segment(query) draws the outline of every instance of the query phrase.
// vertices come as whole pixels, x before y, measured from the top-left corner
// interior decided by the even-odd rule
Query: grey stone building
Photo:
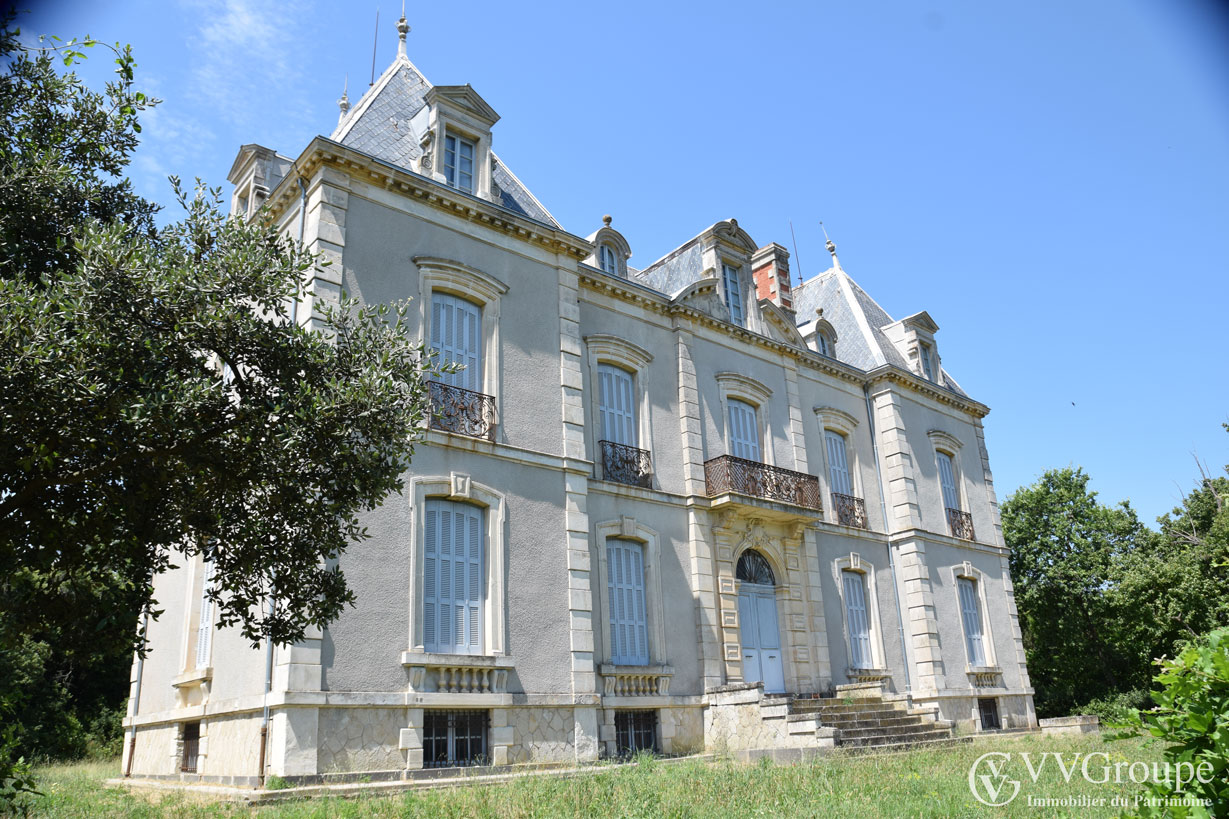
[[[431,766],[580,763],[645,747],[672,754],[707,749],[818,748],[844,742],[838,704],[855,697],[923,724],[914,740],[1036,723],[982,424],[989,409],[966,394],[942,365],[939,326],[925,311],[895,321],[844,272],[830,243],[832,268],[795,286],[784,247],[756,242],[734,219],[716,222],[642,270],[630,266],[631,246],[609,220],[584,237],[561,226],[492,149],[498,114],[471,86],[432,86],[406,57],[404,18],[398,57],[352,108],[344,97],[335,132],[315,138],[294,159],[258,145],[243,145],[231,171],[236,213],[249,216],[265,206],[286,232],[333,263],[316,273],[297,317],[309,324],[313,299],[334,300],[343,288],[369,304],[411,298],[419,332],[446,358],[467,366],[432,386],[433,414],[405,487],[364,520],[374,537],[341,559],[359,601],[334,623],[294,647],[255,651],[233,630],[215,628],[206,599],[209,566],[186,561],[156,580],[166,613],[150,627],[150,656],[134,666],[124,765],[131,775],[247,784],[266,774],[311,781],[340,776],[402,777]]]

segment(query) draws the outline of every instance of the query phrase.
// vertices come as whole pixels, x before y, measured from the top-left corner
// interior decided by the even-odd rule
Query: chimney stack
[[[757,250],[752,257],[751,263],[756,290],[757,299],[766,299],[789,311],[793,311],[792,300],[791,280],[789,268],[789,252],[782,246],[776,243],[772,243]]]

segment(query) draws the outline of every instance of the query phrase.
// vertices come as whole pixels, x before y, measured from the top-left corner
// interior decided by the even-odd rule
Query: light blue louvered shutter
[[[969,663],[974,666],[986,666],[986,661],[983,640],[983,633],[980,606],[976,588],[974,581],[966,578],[958,578],[958,592],[967,646]]]
[[[208,667],[210,658],[211,640],[213,629],[213,605],[208,595],[214,575],[214,564],[208,561],[203,564],[203,573],[199,611],[195,663],[195,667],[199,669]]]
[[[731,315],[731,319],[735,324],[742,325],[744,320],[742,305],[742,296],[737,268],[723,264],[723,272],[726,303]]]
[[[852,496],[853,492],[846,456],[845,437],[831,430],[825,430],[825,436],[827,447],[832,491],[841,494]]]
[[[440,500],[427,500],[425,522],[423,602],[424,646],[427,651],[447,653],[482,654],[482,631],[484,558],[483,511],[470,505]]]
[[[602,439],[629,446],[637,446],[637,433],[635,420],[633,378],[629,372],[611,365],[601,364],[599,368],[599,408]]]
[[[482,348],[481,307],[451,294],[437,292],[432,294],[432,312],[431,347],[439,353],[440,363],[459,363],[465,368],[455,373],[442,374],[439,379],[447,384],[477,392],[482,392]]]
[[[757,462],[761,461],[756,414],[756,408],[745,402],[735,399],[729,399],[727,403],[729,415],[730,435],[730,454],[736,457]]]
[[[960,500],[954,476],[955,472],[951,457],[948,453],[938,452],[938,464],[944,502],[947,508],[955,510],[961,510]]]
[[[612,662],[617,665],[647,665],[649,661],[647,634],[647,618],[644,585],[643,547],[633,542],[611,539],[607,541],[607,561],[609,613],[611,641],[610,649]]]
[[[851,666],[857,668],[868,668],[872,666],[869,636],[869,624],[865,591],[865,581],[863,575],[857,572],[843,571],[846,612],[846,619],[849,632],[851,655]]]

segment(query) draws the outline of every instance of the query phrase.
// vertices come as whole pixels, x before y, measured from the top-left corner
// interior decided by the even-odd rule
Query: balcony
[[[605,480],[646,488],[652,488],[650,452],[630,446],[609,441],[603,440],[598,442],[601,450],[603,476]]]
[[[428,384],[430,403],[429,427],[461,435],[494,441],[495,433],[495,402],[492,396],[430,380]]]
[[[709,498],[728,493],[735,493],[804,507],[822,511],[818,479],[814,476],[726,455],[705,462],[706,491]]]
[[[837,518],[837,522],[842,525],[864,529],[868,529],[868,523],[863,499],[849,495],[833,492],[832,499]]]
[[[950,534],[954,537],[970,541],[975,540],[975,534],[971,514],[957,509],[947,508],[946,513]]]

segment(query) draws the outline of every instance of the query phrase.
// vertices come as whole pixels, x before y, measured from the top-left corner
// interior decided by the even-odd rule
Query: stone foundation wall
[[[731,686],[733,690],[710,692],[706,697],[708,704],[704,714],[704,737],[706,750],[718,753],[729,753],[737,751],[776,748],[816,748],[821,745],[815,734],[791,734],[784,715],[778,718],[766,718],[762,708],[763,690],[758,687]],[[833,744],[829,737],[827,745]]]
[[[915,699],[915,705],[937,707],[940,719],[949,720],[955,723],[956,730],[963,734],[976,733],[981,731],[980,713],[978,709],[978,700],[984,698],[992,698],[997,701],[1001,729],[1022,730],[1037,729],[1035,713],[1032,708],[1031,698],[1024,696],[999,696],[987,695],[986,697],[977,696],[941,698],[934,700]]]
[[[573,710],[569,708],[551,708],[525,707],[507,709],[507,724],[512,730],[513,741],[508,750],[508,763],[574,762],[576,757]]]
[[[317,752],[317,770],[321,773],[402,770],[406,767],[406,756],[399,746],[399,734],[408,724],[407,708],[366,708],[352,707],[348,708],[322,708],[319,713],[319,742]]]
[[[663,753],[682,754],[698,753],[704,750],[704,712],[702,708],[664,708],[659,711],[659,737]]]
[[[248,714],[208,718],[202,721],[202,752],[198,764],[198,773],[209,776],[258,776],[260,743],[260,716]]]
[[[175,755],[177,747],[179,726],[175,724],[162,725],[139,727],[136,734],[135,754],[131,770],[134,776],[143,775],[162,775],[179,774],[179,761]]]

